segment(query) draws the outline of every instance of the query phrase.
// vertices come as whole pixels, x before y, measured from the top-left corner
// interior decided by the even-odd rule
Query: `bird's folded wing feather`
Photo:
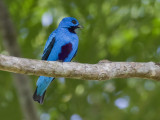
[[[48,39],[46,43],[42,57],[42,60],[47,60],[49,55],[50,55],[50,53],[53,47],[55,42],[56,30],[52,32]]]

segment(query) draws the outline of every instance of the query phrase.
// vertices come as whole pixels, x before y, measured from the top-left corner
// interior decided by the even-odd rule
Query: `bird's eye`
[[[78,23],[74,20],[72,20],[72,23],[74,24]]]

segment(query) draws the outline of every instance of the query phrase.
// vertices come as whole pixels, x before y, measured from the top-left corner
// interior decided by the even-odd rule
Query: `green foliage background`
[[[80,39],[78,53],[74,60],[75,61],[83,63],[97,63],[99,60],[106,59],[113,61],[129,61],[146,62],[151,61],[160,62],[160,0],[84,0],[78,0],[74,1],[70,0],[5,0],[5,2],[15,26],[19,44],[23,53],[23,57],[27,58],[40,59],[45,43],[50,33],[55,29],[62,18],[68,16],[76,17],[85,29],[78,31],[79,39]],[[156,81],[132,78],[128,79],[118,79],[106,81],[88,81],[69,79],[62,80],[57,79],[51,84],[47,91],[44,104],[40,106],[37,102],[38,111],[40,116],[45,113],[50,116],[50,120],[70,120],[72,115],[76,114],[80,116],[82,120],[160,120],[160,83]],[[23,118],[20,107],[10,73],[0,71],[0,118],[7,120],[13,119],[14,120],[20,120]],[[53,18],[53,23],[47,27],[43,26],[41,22],[44,13],[50,13]],[[2,38],[0,37],[1,44],[0,45],[0,54],[7,54],[2,45]],[[125,108],[120,108],[115,102],[121,98],[121,104],[126,104]],[[35,76],[30,76],[33,82],[33,87],[35,88],[37,77]]]

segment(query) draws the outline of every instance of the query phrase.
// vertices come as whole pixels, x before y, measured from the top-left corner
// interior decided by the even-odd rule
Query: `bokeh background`
[[[77,18],[84,27],[84,29],[76,31],[79,37],[79,48],[76,56],[73,61],[84,63],[97,63],[101,60],[106,59],[113,61],[127,61],[146,62],[151,61],[160,62],[160,0],[80,0],[71,1],[73,0],[3,0],[4,3],[8,11],[16,32],[17,39],[22,55],[22,57],[34,59],[40,59],[42,54],[45,43],[51,32],[56,28],[63,17],[71,16]],[[57,78],[49,87],[46,93],[44,104],[40,105],[34,102],[37,109],[37,113],[41,120],[120,120],[160,120],[160,83],[152,80],[132,78],[126,79],[113,79],[108,81],[78,80],[73,79]],[[23,120],[24,118],[20,103],[18,97],[16,88],[14,84],[12,75],[7,72],[0,71],[0,119],[7,120]],[[0,54],[9,54],[4,47],[2,35],[0,33]],[[31,88],[34,90],[38,76],[30,76]]]

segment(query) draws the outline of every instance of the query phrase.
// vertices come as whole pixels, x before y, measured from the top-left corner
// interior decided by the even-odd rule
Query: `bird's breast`
[[[60,47],[59,51],[60,51],[58,54],[58,60],[63,61],[71,61],[71,60],[73,57],[78,47],[78,38],[77,34],[75,34],[69,33],[67,29],[59,29],[59,31],[57,35],[56,36],[56,41],[59,47]]]

